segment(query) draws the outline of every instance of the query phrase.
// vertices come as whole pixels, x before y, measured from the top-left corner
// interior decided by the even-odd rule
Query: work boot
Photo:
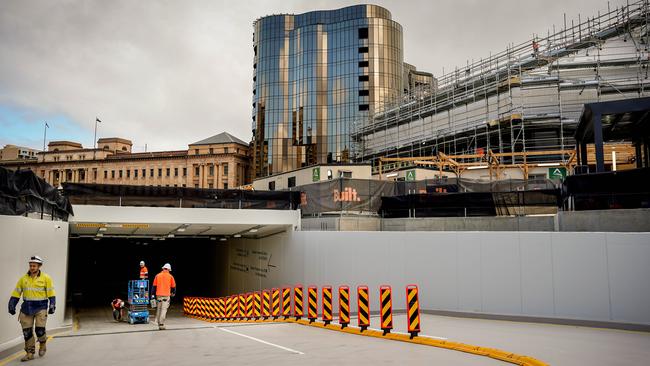
[[[41,342],[40,345],[38,355],[39,353],[39,357],[44,357],[44,356],[46,353],[46,342]]]
[[[34,360],[34,353],[25,353],[27,354],[20,359],[21,362],[25,362],[29,361]]]
[[[164,324],[159,324],[159,330],[165,330],[166,328]]]

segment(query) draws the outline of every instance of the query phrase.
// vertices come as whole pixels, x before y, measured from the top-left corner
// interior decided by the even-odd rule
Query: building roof
[[[240,144],[246,146],[250,145],[249,144],[234,136],[226,132],[221,132],[223,133],[218,134],[191,144],[189,145],[209,145],[214,144],[235,143]]]

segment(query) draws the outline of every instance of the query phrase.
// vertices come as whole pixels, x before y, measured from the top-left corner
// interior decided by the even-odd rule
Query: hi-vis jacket
[[[48,299],[51,306],[55,306],[56,300],[53,282],[50,276],[39,271],[38,275],[32,279],[29,272],[19,279],[14,290],[11,295],[10,303],[17,304],[22,294],[23,300],[21,308],[21,312],[27,315],[32,315],[41,310],[48,309]]]

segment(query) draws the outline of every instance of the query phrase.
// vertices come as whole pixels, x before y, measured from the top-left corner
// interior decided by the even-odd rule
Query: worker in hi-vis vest
[[[174,277],[171,274],[171,265],[167,262],[162,268],[161,272],[154,277],[152,292],[152,298],[157,298],[156,324],[157,323],[160,330],[165,330],[165,324],[166,314],[170,304],[170,298],[176,295],[176,285]]]
[[[140,280],[147,280],[148,278],[148,270],[146,266],[144,261],[140,261],[140,274],[139,276]]]
[[[54,314],[56,304],[55,291],[51,277],[40,270],[44,260],[38,256],[32,256],[29,260],[29,271],[19,279],[14,290],[11,295],[8,306],[8,310],[11,315],[15,315],[17,305],[22,294],[23,300],[19,316],[19,321],[21,325],[25,344],[26,355],[20,361],[29,361],[34,359],[35,349],[34,327],[39,343],[39,356],[42,357],[46,354],[46,343],[47,339],[46,330],[46,323],[48,314]]]

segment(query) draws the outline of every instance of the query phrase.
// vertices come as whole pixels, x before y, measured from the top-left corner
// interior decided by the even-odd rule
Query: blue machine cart
[[[131,280],[128,284],[128,320],[130,324],[143,323],[149,323],[149,313],[148,309],[149,299],[149,289],[148,280]]]

